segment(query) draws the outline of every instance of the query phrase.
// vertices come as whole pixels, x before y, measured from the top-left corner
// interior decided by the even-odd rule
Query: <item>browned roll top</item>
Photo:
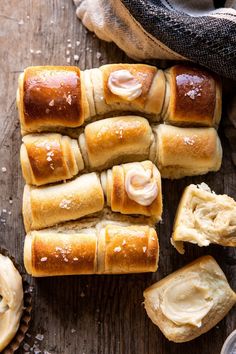
[[[48,127],[55,126],[77,127],[83,124],[85,113],[87,109],[81,84],[81,78],[80,69],[76,67],[56,66],[46,66],[36,67],[29,67],[24,71],[23,78],[20,78],[20,82],[19,93],[21,121],[23,130],[30,131],[35,131],[40,130],[42,126]]]
[[[27,68],[20,76],[17,100],[20,114],[22,133],[45,131],[56,131],[69,133],[74,136],[78,133],[77,129],[86,121],[93,117],[97,119],[119,113],[123,115],[129,112],[138,113],[146,116],[153,121],[158,122],[162,120],[174,125],[199,126],[218,126],[221,114],[221,86],[218,78],[206,70],[185,65],[177,65],[163,71],[149,65],[141,64],[109,64],[93,69],[81,71],[77,67],[55,66],[39,66]]]
[[[159,253],[159,247],[157,234],[154,228],[147,225],[137,224],[130,218],[130,222],[124,222],[104,221],[100,222],[96,219],[91,225],[79,224],[75,223],[72,229],[65,227],[61,229],[49,229],[38,231],[34,231],[26,235],[24,250],[24,262],[27,272],[34,276],[50,276],[80,274],[115,274],[145,272],[151,272],[156,271],[158,263]]]
[[[166,71],[167,84],[165,108],[167,111],[163,113],[164,119],[171,124],[194,126],[217,126],[219,122],[221,114],[221,86],[216,76],[208,71],[198,68],[185,65],[176,65]]]

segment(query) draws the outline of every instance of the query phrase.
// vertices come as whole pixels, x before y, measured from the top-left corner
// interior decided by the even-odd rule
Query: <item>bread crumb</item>
[[[34,50],[32,49],[30,49],[30,53],[33,54],[34,52]]]
[[[74,261],[78,261],[78,258],[76,257],[73,258]]]
[[[70,63],[71,59],[69,56],[66,61],[67,61],[68,65]]]
[[[71,105],[72,101],[72,98],[70,94],[69,94],[66,99],[66,100],[69,105]]]
[[[54,100],[53,98],[49,103],[49,106],[52,106],[50,107],[54,106],[55,101]]]
[[[47,257],[43,257],[39,260],[42,262],[46,262],[48,258]]]
[[[143,253],[145,253],[147,249],[147,247],[145,245],[143,248]]]
[[[23,19],[21,19],[18,23],[19,25],[23,25],[24,23]]]
[[[66,55],[70,55],[70,50],[66,50]]]
[[[80,297],[85,297],[85,295],[83,291],[82,291],[80,295]]]
[[[74,56],[74,60],[77,61],[79,60],[79,55],[75,54]]]
[[[99,52],[96,53],[96,58],[99,59],[101,58],[101,53]]]
[[[114,248],[114,252],[120,252],[121,251],[121,247],[119,246]]]
[[[71,45],[71,43],[68,43],[67,47],[69,48],[73,47]]]
[[[76,41],[76,46],[79,46],[80,45],[80,41]]]
[[[6,167],[2,167],[1,169],[4,174],[7,170]]]
[[[50,109],[47,108],[45,112],[46,112],[46,114],[50,113]]]
[[[9,202],[9,204],[13,204],[13,201],[10,197]]]
[[[72,334],[76,332],[77,331],[73,328],[72,327],[71,332]]]
[[[43,53],[42,52],[41,50],[38,50],[34,53],[39,54]]]

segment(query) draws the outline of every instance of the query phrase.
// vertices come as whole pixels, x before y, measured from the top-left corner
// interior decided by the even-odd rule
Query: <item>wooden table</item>
[[[214,246],[203,248],[188,246],[185,256],[179,255],[169,242],[174,217],[179,199],[184,188],[192,182],[197,183],[204,181],[218,193],[226,193],[236,199],[236,190],[235,169],[232,164],[228,144],[220,128],[220,132],[224,150],[223,164],[220,172],[200,177],[187,178],[177,181],[163,180],[164,209],[163,222],[158,227],[161,253],[158,273],[153,274],[116,276],[80,276],[57,278],[29,279],[34,288],[33,296],[34,304],[29,334],[25,342],[32,346],[36,342],[42,353],[81,354],[218,354],[226,337],[236,326],[236,308],[210,332],[189,343],[183,344],[176,344],[168,342],[157,328],[149,321],[142,304],[143,298],[142,293],[145,288],[183,265],[203,254],[212,254],[222,266],[232,287],[236,290],[236,253],[234,249]],[[21,174],[19,159],[19,152],[21,140],[15,97],[18,75],[28,65],[64,65],[68,64],[77,65],[82,69],[96,67],[105,63],[110,63],[130,61],[115,45],[106,43],[99,40],[85,29],[75,16],[75,8],[71,0],[8,0],[3,0],[1,4],[0,17],[0,58],[1,62],[0,81],[0,194],[0,240],[1,246],[7,248],[20,264],[22,263],[23,245],[25,235],[21,215],[22,192],[24,183]],[[26,343],[25,350],[22,348],[17,352],[22,353],[29,351]]]

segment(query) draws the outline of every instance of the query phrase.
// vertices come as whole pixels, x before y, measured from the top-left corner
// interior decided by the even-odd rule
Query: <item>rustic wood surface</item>
[[[161,253],[158,273],[153,274],[118,276],[80,276],[57,278],[48,278],[35,280],[28,278],[33,287],[33,311],[29,334],[18,353],[33,352],[29,348],[35,344],[34,353],[87,354],[207,354],[218,354],[226,337],[236,326],[236,309],[232,310],[227,317],[208,333],[189,343],[183,344],[176,344],[168,342],[157,328],[149,321],[142,304],[143,298],[142,293],[145,288],[185,264],[203,254],[212,254],[220,264],[225,272],[232,287],[236,290],[236,253],[235,249],[215,246],[200,249],[196,246],[188,246],[185,256],[180,256],[170,244],[169,240],[176,208],[183,189],[191,182],[198,183],[204,181],[218,193],[226,193],[236,199],[236,190],[235,169],[232,164],[229,149],[221,126],[220,133],[224,149],[224,156],[222,168],[217,174],[209,174],[203,177],[187,178],[177,181],[163,181],[164,208],[163,223],[158,226]],[[18,75],[28,65],[56,65],[75,64],[82,69],[96,67],[102,64],[130,61],[115,45],[106,43],[99,40],[85,29],[75,16],[75,8],[71,0],[2,0],[0,12],[0,58],[1,62],[0,81],[0,208],[0,245],[8,249],[18,262],[22,265],[23,244],[25,235],[21,215],[23,180],[21,174],[19,159],[19,151],[21,140],[15,97]]]

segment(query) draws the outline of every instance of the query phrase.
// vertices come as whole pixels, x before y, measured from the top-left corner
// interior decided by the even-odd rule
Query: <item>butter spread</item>
[[[121,97],[126,100],[130,101],[134,100],[141,95],[142,91],[142,85],[130,72],[130,71],[122,69],[123,70],[119,70],[112,72],[109,76],[108,82],[108,86],[111,92],[116,95]]]
[[[139,204],[144,206],[148,206],[152,204],[152,203],[156,198],[158,194],[158,187],[156,181],[152,175],[152,171],[149,169],[145,170],[144,168],[137,164],[136,167],[132,168],[126,173],[125,180],[125,189],[130,199],[133,200]]]
[[[8,345],[15,335],[19,327],[20,319],[22,314],[23,308],[23,297],[22,278],[10,259],[0,254],[0,353]]]
[[[201,282],[201,279],[199,275],[194,273],[189,273],[187,280],[179,277],[176,281],[172,281],[165,289],[163,293],[163,297],[160,302],[160,307],[163,313],[166,317],[177,325],[184,325],[189,324],[198,327],[200,327],[202,323],[202,319],[207,315],[213,305],[213,300],[210,295],[209,288]]]

